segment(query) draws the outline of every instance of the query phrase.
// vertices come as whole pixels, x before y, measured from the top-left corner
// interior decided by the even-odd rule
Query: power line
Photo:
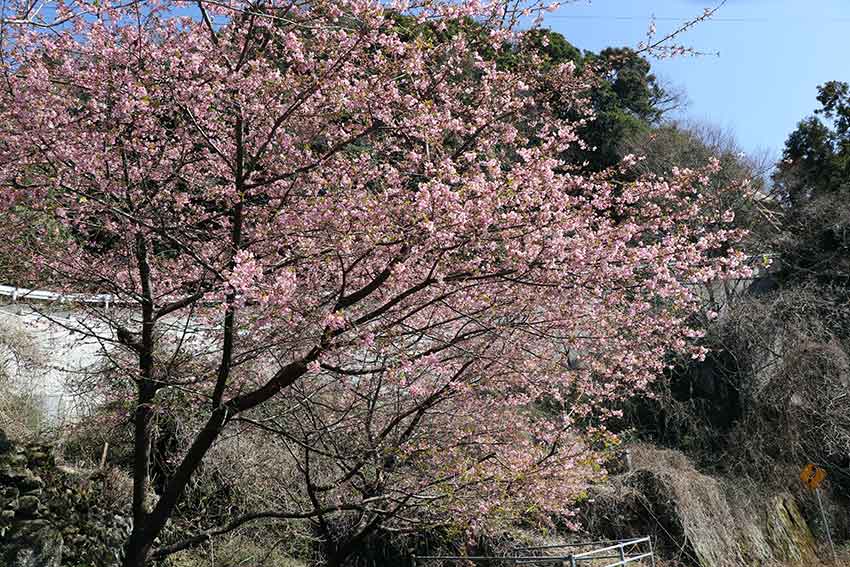
[[[556,14],[554,15],[547,15],[545,19],[574,19],[595,20],[648,21],[652,20],[659,21],[684,22],[693,20],[693,18],[675,17],[630,16],[588,15],[576,15]],[[752,23],[767,23],[771,21],[778,21],[765,17],[712,17],[705,20],[708,22]],[[850,22],[850,17],[836,17],[832,18],[811,18],[814,20],[825,22]]]
[[[546,18],[575,19],[619,20],[630,21],[634,20],[647,21],[653,19],[657,21],[670,21],[683,22],[692,20],[694,18],[666,17],[638,16],[619,16],[597,15],[551,15]],[[767,22],[768,18],[717,18],[713,17],[706,21],[721,21],[744,22]]]

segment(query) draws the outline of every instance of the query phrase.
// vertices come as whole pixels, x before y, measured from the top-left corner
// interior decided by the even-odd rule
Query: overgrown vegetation
[[[775,263],[727,297],[716,320],[708,324],[703,343],[710,351],[705,362],[679,364],[656,387],[655,397],[629,406],[627,421],[635,426],[638,436],[685,451],[701,470],[773,491],[797,486],[796,474],[807,461],[829,470],[828,490],[832,537],[839,541],[850,538],[846,510],[850,488],[850,308],[848,302],[847,189],[850,176],[847,167],[847,84],[832,81],[819,88],[820,117],[808,118],[789,136],[783,158],[773,174],[770,194],[754,203],[759,216],[745,215],[742,222],[760,237],[751,241],[753,254],[770,253]],[[798,488],[795,492],[801,508],[822,539],[826,534],[814,496]]]
[[[44,429],[45,421],[43,402],[38,395],[33,382],[39,380],[45,370],[45,357],[38,347],[19,324],[12,317],[0,318],[0,428],[17,439],[33,439]]]
[[[703,125],[663,120],[681,99],[660,85],[643,56],[625,47],[583,53],[557,33],[537,30],[518,43],[491,40],[489,27],[464,16],[443,27],[393,15],[394,49],[423,57],[422,69],[454,61],[462,71],[445,81],[458,111],[447,126],[433,127],[431,113],[440,96],[408,85],[399,107],[377,120],[370,102],[357,112],[328,100],[334,112],[307,112],[286,131],[299,141],[297,164],[247,159],[240,90],[223,83],[212,103],[200,89],[193,112],[218,111],[217,135],[189,138],[172,175],[150,182],[141,152],[113,146],[126,175],[113,180],[114,163],[91,174],[125,186],[113,195],[98,185],[43,207],[39,219],[56,215],[80,257],[54,250],[60,230],[52,221],[22,231],[51,245],[35,271],[17,256],[0,260],[0,279],[15,283],[39,281],[113,293],[143,312],[143,324],[96,312],[116,332],[106,338],[101,366],[74,384],[99,402],[60,438],[65,460],[95,469],[106,456],[104,495],[111,506],[131,508],[136,520],[127,566],[153,561],[165,567],[399,564],[420,549],[473,553],[508,549],[532,532],[564,533],[579,526],[566,503],[583,502],[583,529],[613,538],[656,531],[672,564],[725,564],[814,559],[815,547],[804,521],[818,515],[811,497],[789,489],[801,464],[811,461],[828,469],[833,537],[850,539],[850,518],[839,509],[850,500],[850,97],[846,83],[829,82],[819,90],[820,116],[800,122],[771,178],[769,160],[744,157],[731,136]],[[698,281],[701,308],[688,310],[680,297],[675,320],[708,352],[704,361],[673,359],[664,324],[639,341],[640,323],[661,311],[681,288],[639,300],[647,280],[677,264],[660,255],[656,265],[615,254],[673,237],[663,229],[612,246],[613,263],[638,275],[613,288],[580,279],[559,308],[571,322],[574,308],[595,301],[610,311],[579,314],[613,333],[633,324],[609,349],[581,339],[585,323],[561,327],[534,320],[539,299],[575,274],[541,277],[530,292],[511,294],[542,266],[535,258],[516,271],[497,269],[515,242],[487,240],[487,259],[468,265],[482,240],[513,229],[523,214],[530,234],[546,223],[536,217],[554,201],[542,197],[526,210],[519,205],[500,227],[454,233],[483,198],[503,191],[507,203],[519,192],[512,177],[473,198],[457,188],[472,165],[491,159],[473,183],[493,183],[548,143],[535,131],[551,113],[552,123],[573,124],[580,143],[559,145],[543,169],[522,172],[522,183],[545,187],[568,173],[575,205],[557,213],[595,219],[545,239],[653,222],[648,209],[679,217],[688,241],[701,231],[749,231],[740,244],[756,272],[752,279]],[[37,437],[45,423],[41,403],[21,379],[44,371],[45,358],[21,330],[0,325],[0,428],[19,438]],[[505,131],[467,158],[490,122],[463,138],[459,124],[474,118],[488,99],[469,99],[484,84],[490,92],[528,71],[529,84],[500,95],[521,110]],[[308,52],[317,48],[309,35],[258,40],[251,17],[239,17],[232,33],[247,29],[243,55],[253,53],[266,71],[305,80],[285,40]],[[137,115],[157,114],[145,143],[162,143],[164,156],[172,139],[200,127],[192,110],[166,111],[172,94],[158,91]],[[615,423],[621,438],[653,442],[676,451],[635,445],[635,468],[611,479],[602,468],[617,439],[596,426]],[[221,139],[234,144],[235,166],[206,179],[201,197],[189,190],[195,160],[217,163]],[[623,195],[668,177],[701,190],[671,204],[667,185],[644,200]],[[610,392],[648,380],[652,363],[672,365],[649,393],[624,402]],[[388,208],[426,190],[448,192],[411,211]],[[432,187],[432,154],[449,156],[451,174]],[[779,518],[782,533],[761,530],[748,506]],[[430,138],[423,141],[406,131],[410,101]],[[198,27],[196,40],[212,52],[219,48],[217,30]],[[373,67],[360,79],[397,81],[398,69]],[[376,41],[357,65],[372,65],[376,54],[391,59],[388,46]],[[23,177],[53,184],[53,169],[28,166]],[[274,299],[294,294],[307,273],[313,290],[281,307]],[[581,375],[559,389],[526,377]],[[324,210],[345,184],[358,190],[343,206]],[[381,287],[409,269],[422,277],[386,291]],[[683,213],[698,201],[701,221],[692,233]],[[24,204],[9,212],[23,228],[34,218]],[[242,235],[243,212],[261,209],[261,219]],[[274,184],[303,174],[316,175],[280,193]],[[724,241],[705,254],[717,262],[735,246]],[[455,198],[469,201],[443,218],[435,210]],[[575,272],[593,273],[612,259],[604,254]],[[270,235],[304,222],[273,246],[263,247]],[[392,223],[404,219],[378,239],[370,222]],[[305,198],[285,224],[286,198]],[[192,317],[217,327],[205,336],[189,324]],[[339,56],[335,39],[312,64]],[[545,266],[557,270],[578,255],[565,253]],[[130,123],[111,131],[117,140],[135,133]],[[147,66],[134,77],[155,91]],[[713,160],[721,167],[713,177],[698,171]],[[361,87],[350,99],[367,100],[374,87]],[[603,230],[581,255],[598,253]],[[406,70],[424,83],[434,78],[418,68]],[[38,190],[13,175],[9,187]],[[433,287],[433,294],[408,305],[405,300]],[[503,121],[502,108],[494,106],[486,120]],[[334,88],[348,93],[349,77],[342,75]],[[564,446],[570,457],[547,469]],[[58,157],[50,166],[77,173]],[[540,243],[522,241],[517,257]],[[317,220],[297,216],[315,205]],[[596,202],[601,186],[613,205]],[[644,347],[656,354],[635,364]],[[625,318],[620,307],[633,303],[635,312]],[[427,262],[410,260],[418,246]],[[583,401],[602,390],[599,404]],[[284,82],[277,97],[292,96]]]

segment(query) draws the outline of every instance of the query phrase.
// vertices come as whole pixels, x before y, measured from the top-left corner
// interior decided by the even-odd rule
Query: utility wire
[[[545,19],[568,19],[601,20],[638,21],[662,21],[681,22],[688,21],[693,18],[677,17],[628,16],[590,15],[578,15],[557,14],[553,15],[547,15]],[[745,23],[767,23],[778,20],[765,17],[711,17],[705,21],[712,22]],[[835,17],[831,18],[811,18],[820,22],[850,22],[850,17]]]
[[[587,19],[610,20],[621,20],[628,21],[637,20],[644,21],[648,20],[665,21],[677,21],[675,22],[687,21],[694,18],[676,17],[665,17],[639,16],[622,16],[600,15],[572,15],[563,14],[557,15],[546,16],[547,18],[570,19]],[[733,18],[713,17],[708,21],[750,22],[765,22],[770,21],[766,18]]]

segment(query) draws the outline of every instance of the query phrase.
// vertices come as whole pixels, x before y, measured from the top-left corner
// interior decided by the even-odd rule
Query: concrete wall
[[[25,304],[8,304],[0,306],[0,333],[13,337],[19,344],[24,341],[37,352],[37,358],[20,361],[8,344],[0,346],[5,352],[6,371],[12,379],[12,386],[40,400],[49,419],[59,424],[78,415],[85,398],[73,390],[72,382],[98,362],[101,346],[95,338],[85,336],[87,328],[109,337],[109,329],[102,323],[85,320],[71,311],[53,309],[37,312]]]

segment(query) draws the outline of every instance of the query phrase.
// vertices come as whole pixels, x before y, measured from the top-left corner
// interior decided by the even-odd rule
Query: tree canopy
[[[529,51],[539,55],[542,65],[556,65],[568,62],[574,64],[578,72],[583,74],[588,82],[586,94],[588,107],[592,112],[592,119],[579,129],[585,147],[572,147],[568,159],[577,164],[586,163],[589,170],[596,171],[614,165],[624,156],[623,145],[626,139],[647,131],[657,124],[676,97],[664,90],[651,70],[650,63],[638,53],[627,47],[609,47],[598,53],[581,51],[573,46],[560,34],[547,30],[535,30],[528,33],[521,45],[521,52]],[[584,117],[584,109],[577,110],[573,101],[568,98],[560,101],[557,89],[548,87],[553,106],[565,119],[576,120]]]
[[[824,283],[839,283],[845,287],[848,283],[847,273],[850,266],[850,239],[847,234],[850,223],[850,207],[847,200],[850,195],[850,91],[847,82],[831,81],[818,87],[817,99],[820,104],[814,115],[802,120],[786,140],[782,160],[778,163],[773,178],[777,193],[787,207],[786,238],[783,243],[784,277],[796,280],[818,280]]]
[[[3,214],[20,237],[2,242],[4,254],[25,259],[27,281],[48,283],[59,291],[94,291],[112,296],[109,309],[92,304],[76,332],[98,340],[128,402],[134,430],[133,531],[126,546],[125,566],[136,567],[258,518],[293,518],[312,522],[332,540],[331,520],[344,515],[355,530],[347,544],[333,547],[339,558],[371,528],[406,530],[410,525],[566,515],[585,484],[599,473],[597,453],[611,401],[642,390],[668,365],[670,352],[701,356],[689,318],[701,303],[695,284],[733,275],[742,268],[728,214],[701,196],[718,165],[620,181],[632,161],[591,172],[572,169],[567,159],[587,131],[582,101],[595,92],[571,61],[524,59],[503,66],[492,57],[508,41],[523,42],[511,26],[523,15],[504,4],[437,2],[386,7],[382,2],[330,0],[300,4],[278,2],[198,3],[195,17],[185,16],[183,3],[93,5],[83,14],[63,13],[52,26],[19,24],[6,31],[0,104],[0,178]],[[161,535],[191,480],[225,434],[251,431],[286,453],[301,479],[269,510],[250,511],[228,523],[163,543]],[[590,116],[612,112],[651,120],[654,79],[633,51],[604,51],[613,71]],[[157,422],[178,411],[192,413],[196,423],[172,468],[151,483]],[[399,15],[452,32],[439,41],[399,25]],[[564,44],[555,51],[560,58],[574,53]],[[35,213],[51,223],[29,223]]]

